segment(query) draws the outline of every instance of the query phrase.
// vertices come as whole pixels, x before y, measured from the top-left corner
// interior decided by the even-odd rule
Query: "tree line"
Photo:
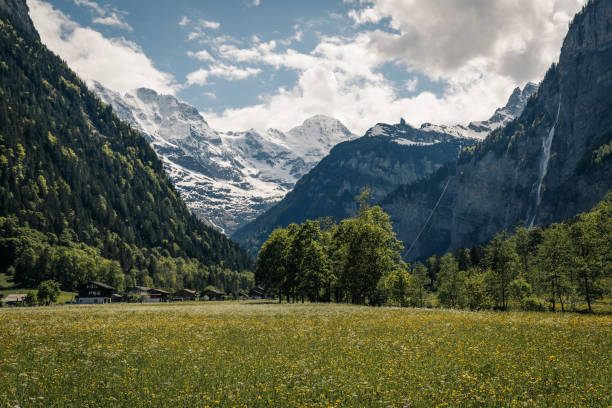
[[[528,229],[519,225],[512,234],[505,232],[497,234],[489,243],[460,249],[442,256],[435,255],[423,261],[408,263],[401,260],[402,243],[395,236],[388,216],[380,207],[368,205],[368,192],[359,197],[359,211],[356,217],[334,224],[328,220],[308,221],[275,230],[261,248],[254,279],[280,300],[303,301],[346,302],[371,305],[432,306],[478,310],[490,309],[559,310],[563,311],[574,310],[582,303],[592,312],[594,301],[612,295],[612,192],[591,211],[543,229],[538,227]]]
[[[384,303],[383,291],[380,285],[382,278],[397,269],[405,269],[406,265],[401,259],[402,243],[396,238],[388,215],[378,206],[369,206],[370,193],[366,190],[359,198],[359,209],[356,217],[343,220],[337,225],[328,220],[318,221],[309,220],[300,225],[292,224],[285,228],[279,228],[273,231],[259,252],[255,278],[256,282],[265,286],[268,291],[277,295],[280,302],[283,298],[294,302],[300,300],[346,302],[375,305]]]

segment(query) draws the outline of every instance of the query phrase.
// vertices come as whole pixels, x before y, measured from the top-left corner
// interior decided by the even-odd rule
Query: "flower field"
[[[85,306],[0,309],[0,406],[15,407],[150,407],[323,407],[530,406],[565,406],[608,407],[612,405],[612,317],[568,314],[528,313],[482,313],[433,310],[374,308],[339,305],[283,305],[248,303],[195,303],[187,304]]]

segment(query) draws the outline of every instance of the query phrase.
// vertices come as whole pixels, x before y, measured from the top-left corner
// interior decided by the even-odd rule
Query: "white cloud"
[[[295,69],[298,73],[298,82],[290,88],[280,87],[270,95],[261,95],[259,104],[236,109],[229,108],[218,114],[212,111],[205,113],[212,126],[223,130],[256,128],[262,130],[270,127],[288,129],[312,115],[321,113],[336,117],[357,133],[362,133],[377,122],[397,122],[401,116],[416,126],[424,122],[453,124],[488,118],[496,108],[504,104],[514,87],[541,80],[546,70],[557,57],[571,17],[586,0],[430,0],[426,2],[415,0],[373,0],[369,1],[345,1],[357,6],[348,16],[356,24],[389,22],[388,29],[362,31],[349,38],[323,36],[317,46],[308,54],[281,47],[282,41],[253,44],[249,49],[227,44],[218,47],[218,56],[235,62],[265,64],[275,68]],[[416,92],[418,84],[414,74],[424,75],[445,85],[441,93],[421,92],[404,98],[398,95],[399,90]],[[394,63],[405,69],[408,80],[393,82],[384,76],[384,65]]]
[[[418,84],[418,79],[416,78],[412,78],[414,79],[411,79],[404,81],[404,87],[408,92],[412,92],[416,91]]]
[[[206,30],[209,29],[215,30],[219,29],[221,25],[219,22],[206,20],[204,19],[199,19],[196,26],[192,28],[194,29],[188,35],[188,40],[200,39],[206,37]]]
[[[183,27],[190,23],[191,20],[186,16],[183,16],[180,21],[179,24],[182,28]]]
[[[76,5],[90,8],[93,13],[99,16],[92,18],[92,23],[116,27],[130,31],[134,30],[125,20],[121,14],[126,14],[114,8],[104,7],[100,6],[97,2],[90,0],[74,0]]]
[[[195,58],[201,61],[214,61],[214,59],[207,50],[203,50],[196,52],[188,51],[187,54],[190,57]]]
[[[260,5],[260,0],[252,0],[252,1],[251,5],[256,7]]]
[[[179,88],[172,76],[155,68],[152,62],[135,43],[119,38],[111,39],[90,28],[83,27],[71,20],[64,14],[47,3],[39,0],[28,0],[31,17],[44,43],[67,62],[70,67],[78,73],[80,77],[87,81],[97,80],[106,87],[122,93],[138,87],[147,87],[166,93],[172,94]]]
[[[204,20],[206,19],[199,19],[199,23],[202,27],[216,30],[217,28],[218,30],[221,24],[219,22]]]
[[[187,75],[187,79],[186,86],[195,85],[207,85],[209,77],[216,77],[231,80],[242,80],[252,76],[258,75],[261,71],[260,69],[250,67],[242,68],[233,65],[215,64],[206,69],[202,68]]]
[[[360,12],[391,18],[390,26],[400,33],[379,30],[369,33],[371,49],[389,59],[400,58],[409,68],[421,71],[436,79],[452,76],[462,69],[480,60],[487,72],[509,77],[518,82],[539,79],[553,60],[558,57],[561,41],[566,32],[569,19],[586,0],[430,0],[423,2],[416,0],[372,0],[372,5]]]
[[[105,10],[101,7],[100,8],[99,4],[93,1],[87,0],[74,0],[75,4],[79,6],[83,6],[91,8],[93,11],[100,15],[101,15],[105,14]]]
[[[129,31],[133,31],[132,27],[128,24],[115,13],[111,13],[104,17],[97,17],[92,20],[93,23],[98,24],[112,26],[119,28],[125,29]]]
[[[353,10],[349,11],[348,15],[355,23],[357,25],[369,23],[377,23],[384,17],[374,8],[369,8],[361,10]]]

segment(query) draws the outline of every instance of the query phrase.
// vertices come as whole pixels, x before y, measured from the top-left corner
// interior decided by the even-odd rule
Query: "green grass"
[[[181,304],[79,306],[44,308],[5,308],[0,310],[0,406],[89,407],[95,406],[258,407],[349,406],[353,407],[506,406],[566,406],[607,407],[611,405],[612,351],[612,317],[574,314],[468,312],[358,307],[343,305],[286,305],[243,303],[185,303]]]

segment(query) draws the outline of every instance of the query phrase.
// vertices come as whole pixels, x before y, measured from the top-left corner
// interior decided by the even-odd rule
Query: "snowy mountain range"
[[[413,132],[417,129],[407,123],[402,119],[399,126],[380,123],[367,131],[366,136],[378,136],[383,135],[391,137],[399,144],[404,144],[419,143],[417,144],[440,142],[439,137],[439,133],[452,137],[484,140],[490,132],[504,126],[519,116],[524,109],[528,101],[538,90],[538,85],[533,83],[527,83],[522,90],[517,86],[509,98],[505,106],[497,109],[493,115],[487,121],[482,121],[470,122],[467,126],[459,125],[448,126],[446,125],[437,125],[429,123],[423,123],[418,130],[421,132]],[[415,134],[418,134],[418,140],[415,139]],[[431,137],[428,137],[427,133],[431,133]]]
[[[297,181],[320,161],[338,143],[357,138],[342,123],[335,119],[320,115],[305,120],[303,124],[285,132],[274,129],[261,133],[254,130],[239,132],[219,132],[211,128],[196,108],[184,103],[169,95],[161,95],[150,89],[140,88],[122,95],[94,82],[93,89],[105,103],[111,105],[119,117],[140,131],[151,143],[154,149],[161,158],[172,181],[187,204],[198,217],[228,234],[253,219],[283,197],[294,186]]]

